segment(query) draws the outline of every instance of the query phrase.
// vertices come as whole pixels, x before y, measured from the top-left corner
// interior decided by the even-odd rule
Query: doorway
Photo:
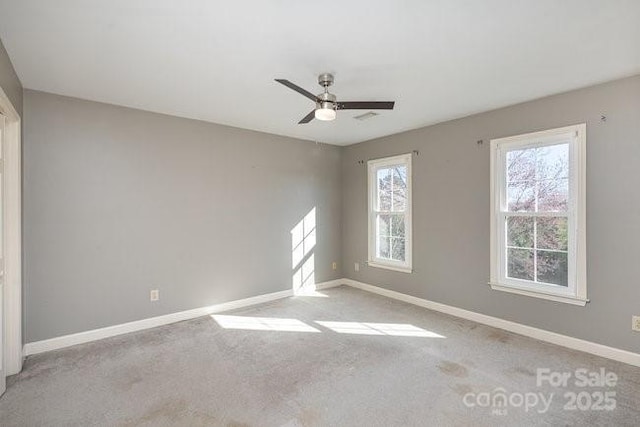
[[[4,297],[4,241],[2,226],[0,226],[0,344],[2,347],[2,351],[0,351],[0,396],[6,391],[6,375],[4,367],[5,362],[4,361],[5,346],[4,335]],[[5,126],[5,116],[0,113],[0,224],[3,224],[2,216],[4,211],[3,194],[4,193],[2,184],[4,181],[3,161],[4,161],[2,154],[3,153]]]
[[[22,272],[21,241],[22,237],[21,218],[21,118],[5,93],[0,87],[0,348],[0,392],[4,392],[7,376],[21,372],[23,359],[22,342]]]

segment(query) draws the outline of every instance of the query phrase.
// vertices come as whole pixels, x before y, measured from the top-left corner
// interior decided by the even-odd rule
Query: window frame
[[[412,154],[408,153],[395,156],[369,160],[367,164],[368,200],[368,265],[372,267],[382,268],[405,273],[412,273],[412,158]],[[376,203],[378,191],[377,170],[382,169],[402,165],[406,167],[407,171],[407,176],[406,205],[404,213],[405,227],[405,262],[377,257],[376,247],[377,243],[376,216],[383,211],[376,210]]]
[[[491,185],[490,266],[490,285],[492,289],[502,291],[560,302],[584,306],[587,302],[586,253],[586,123],[491,140],[491,160],[490,171]],[[566,142],[569,137],[569,193],[566,216],[568,225],[568,286],[548,285],[522,279],[508,278],[506,268],[506,250],[507,246],[506,217],[518,215],[507,212],[506,201],[506,153],[517,149],[543,147]],[[523,216],[542,217],[544,213],[522,213]],[[565,215],[546,214],[546,216],[563,216]]]

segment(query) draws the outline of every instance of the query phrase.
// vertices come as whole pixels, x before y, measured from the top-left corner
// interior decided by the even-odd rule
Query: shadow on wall
[[[313,294],[315,291],[315,278],[314,274],[315,268],[315,260],[313,250],[316,244],[316,209],[314,206],[295,227],[291,230],[292,252],[292,268],[293,272],[292,281],[292,288],[295,295],[302,295]]]

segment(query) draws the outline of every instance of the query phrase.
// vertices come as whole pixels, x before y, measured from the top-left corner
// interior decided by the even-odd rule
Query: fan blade
[[[361,101],[363,102],[355,101],[352,102],[338,102],[338,109],[343,110],[351,109],[352,110],[362,109],[373,110],[393,110],[395,102],[371,101]]]
[[[317,98],[316,95],[315,95],[304,89],[289,81],[285,79],[276,79],[274,80],[289,88],[299,93],[315,102],[316,102]]]
[[[297,123],[300,124],[304,124],[308,123],[315,118],[315,109],[313,110],[301,120]]]

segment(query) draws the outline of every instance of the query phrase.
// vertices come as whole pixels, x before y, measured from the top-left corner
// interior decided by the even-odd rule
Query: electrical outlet
[[[337,270],[337,262],[333,262],[332,264],[332,268],[333,270]]]
[[[155,289],[150,291],[150,301],[154,302],[159,300],[159,290]]]
[[[632,330],[635,331],[640,332],[640,316],[632,316]]]
[[[355,264],[354,262],[354,269],[356,272],[359,271],[360,267],[360,264],[356,262]]]

